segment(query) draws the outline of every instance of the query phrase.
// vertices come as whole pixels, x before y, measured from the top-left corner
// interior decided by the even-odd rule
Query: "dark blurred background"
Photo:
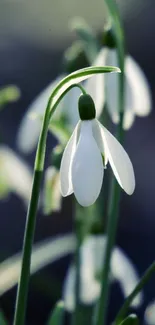
[[[8,106],[1,112],[0,125],[0,131],[3,137],[3,141],[17,152],[16,140],[17,130],[23,114],[36,95],[52,81],[61,71],[62,56],[63,52],[71,43],[76,36],[69,31],[68,24],[71,18],[75,16],[82,16],[97,32],[103,28],[104,20],[104,5],[102,0],[93,1],[71,0],[44,1],[0,0],[0,86],[15,84],[20,87],[22,96],[18,102]],[[127,254],[136,266],[141,276],[144,271],[155,258],[155,151],[155,112],[153,108],[151,115],[146,118],[137,118],[131,130],[126,133],[126,148],[132,160],[135,169],[136,179],[136,191],[131,198],[122,193],[121,215],[117,239],[117,243]],[[118,1],[125,27],[128,51],[137,61],[145,72],[152,91],[153,107],[154,105],[155,71],[154,63],[155,51],[154,35],[155,25],[155,0],[127,0]],[[8,202],[0,202],[0,247],[1,261],[21,249],[25,222],[26,212],[22,202],[13,194]],[[32,278],[28,305],[27,325],[35,324],[39,325],[44,324],[56,298],[48,290],[47,294],[37,287],[37,279],[44,274],[51,289],[53,278],[58,280],[60,288],[64,277],[69,260],[68,258],[39,272],[36,279]],[[70,198],[64,202],[62,213],[46,217],[39,213],[38,217],[35,241],[61,233],[69,232],[72,228],[72,215],[68,206]],[[14,308],[16,289],[12,289],[0,298],[0,305],[11,325]],[[155,297],[155,276],[145,288],[145,301],[140,313],[142,316],[145,307],[149,301]],[[118,293],[114,293],[112,299],[117,298],[117,304],[122,302],[122,296]],[[33,167],[34,153],[25,158]],[[112,303],[111,316],[116,312],[117,305]],[[55,140],[50,138],[49,146],[53,147]]]

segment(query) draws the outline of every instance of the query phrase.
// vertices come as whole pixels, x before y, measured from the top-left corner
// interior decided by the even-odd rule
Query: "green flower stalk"
[[[120,189],[116,181],[112,177],[110,192],[108,213],[107,214],[108,220],[106,234],[107,232],[107,243],[105,257],[103,262],[102,283],[101,295],[97,307],[94,318],[94,325],[105,325],[106,321],[107,311],[109,296],[109,275],[111,256],[115,241],[116,233],[117,229],[119,208],[120,196]],[[124,105],[124,67],[125,51],[124,40],[123,29],[115,1],[111,0],[106,0],[106,2],[109,12],[111,27],[113,31],[118,55],[118,59],[119,65],[121,69],[122,74],[120,75],[119,82],[119,111],[120,119],[117,131],[117,138],[122,144],[123,138],[123,127]]]

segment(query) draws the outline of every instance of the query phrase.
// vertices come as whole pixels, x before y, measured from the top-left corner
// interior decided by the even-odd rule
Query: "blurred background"
[[[0,0],[0,87],[10,84],[19,86],[21,93],[21,98],[17,102],[7,106],[1,113],[0,124],[0,133],[4,143],[8,145],[29,163],[32,168],[35,154],[25,156],[18,152],[16,141],[18,127],[24,113],[34,98],[61,72],[63,52],[76,37],[68,28],[69,20],[75,16],[82,16],[91,25],[95,32],[99,32],[103,28],[105,12],[104,1],[98,0],[94,1],[70,0],[55,0],[51,1]],[[151,115],[144,119],[136,118],[134,125],[126,134],[125,141],[127,150],[134,166],[136,177],[136,190],[133,196],[129,197],[122,193],[121,214],[117,239],[117,243],[128,255],[136,266],[140,276],[155,258],[155,148],[154,144],[155,134],[155,112],[153,108]],[[137,61],[145,73],[151,87],[153,104],[154,107],[155,70],[154,66],[155,48],[154,39],[155,19],[155,5],[154,0],[119,0],[118,3],[125,27],[127,46],[129,52]],[[42,270],[32,277],[28,305],[27,325],[35,324],[39,325],[44,324],[51,309],[56,300],[60,295],[60,291],[70,258],[69,257]],[[7,201],[0,202],[0,261],[21,250],[25,223],[26,210],[20,199],[14,195]],[[35,241],[61,234],[71,232],[73,225],[72,214],[69,206],[70,202],[68,198],[64,203],[62,213],[56,213],[46,217],[39,212],[37,222]],[[16,291],[15,287],[0,297],[0,307],[4,312],[11,325],[13,315]],[[142,317],[146,305],[155,297],[155,276],[145,288],[145,301],[139,313]],[[111,304],[110,314],[114,315],[122,299],[120,292],[116,289],[111,299],[117,298],[117,304]],[[56,296],[52,291],[52,285],[56,280],[58,284],[59,291]],[[52,148],[57,141],[51,136],[48,145]]]

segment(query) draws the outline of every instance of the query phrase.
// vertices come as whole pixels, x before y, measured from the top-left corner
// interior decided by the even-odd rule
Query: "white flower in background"
[[[40,93],[32,103],[25,114],[20,125],[17,136],[17,144],[20,150],[25,153],[28,153],[35,149],[38,141],[42,123],[42,119],[50,96],[54,88],[58,83],[62,79],[66,76],[65,74],[58,77],[44,90]],[[66,94],[59,104],[57,109],[52,117],[52,121],[58,121],[64,117],[66,124],[69,129],[73,129],[77,122],[79,118],[77,102],[81,92],[79,88],[72,88],[70,92]]]
[[[127,56],[125,60],[125,106],[124,125],[124,129],[129,129],[132,125],[135,119],[135,115],[140,116],[146,116],[150,113],[151,109],[151,96],[149,86],[146,78],[143,72],[139,66],[131,56]],[[118,105],[119,103],[118,99],[119,93],[119,77],[116,73],[112,76],[109,74],[104,74],[100,75],[94,75],[91,79],[87,80],[86,87],[87,92],[93,97],[97,111],[101,113],[103,109],[104,103],[106,102],[108,111],[110,115],[113,122],[117,124],[119,121],[119,109]],[[93,64],[93,65],[100,66],[110,65],[119,66],[117,58],[117,53],[116,49],[102,48]]]
[[[27,204],[29,199],[32,181],[32,173],[30,169],[25,163],[25,162],[20,159],[10,148],[1,145],[0,148],[0,196],[1,198],[5,197],[11,192],[15,193],[25,201],[23,202]]]
[[[74,192],[76,198],[80,205],[85,206],[92,205],[98,197],[101,190],[104,172],[104,167],[107,165],[108,161],[119,184],[127,194],[131,195],[133,193],[135,186],[135,178],[132,164],[127,154],[121,145],[116,139],[95,117],[95,107],[92,98],[88,95],[81,95],[79,99],[79,112],[81,120],[78,123],[64,151],[60,168],[60,174],[61,190],[62,196],[68,196]]]
[[[46,88],[42,93],[37,96],[28,109],[21,122],[21,124],[18,131],[17,138],[17,144],[21,151],[25,153],[31,152],[36,146],[38,141],[42,122],[42,118],[48,102],[48,100],[52,92],[52,91],[57,84],[64,76],[65,75],[62,75],[59,77]],[[59,110],[57,110],[57,114],[59,114]]]
[[[154,325],[155,323],[155,300],[151,302],[146,309],[145,314],[145,319],[146,325]]]
[[[80,297],[81,303],[88,305],[96,302],[100,295],[101,287],[101,274],[103,266],[103,262],[106,246],[106,235],[89,235],[84,241],[81,247],[80,252],[81,265],[80,270]],[[122,292],[125,298],[129,295],[138,283],[139,279],[137,272],[131,261],[120,248],[116,247],[113,251],[111,259],[110,278],[111,282],[118,281]],[[73,263],[69,268],[64,284],[63,296],[65,304],[66,310],[73,311],[75,307],[75,287],[76,269]],[[143,297],[142,293],[139,293],[132,303],[132,307],[137,307],[142,303]],[[149,324],[152,325],[153,323]]]

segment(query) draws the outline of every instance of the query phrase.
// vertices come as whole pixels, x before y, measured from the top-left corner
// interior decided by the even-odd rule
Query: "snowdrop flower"
[[[152,301],[148,306],[146,309],[145,314],[145,321],[147,325],[154,325],[155,323],[155,301]]]
[[[127,56],[125,62],[125,104],[124,125],[124,129],[129,129],[132,125],[135,119],[135,115],[140,116],[146,116],[150,113],[151,109],[151,96],[148,83],[146,78],[143,72],[139,66],[131,56]],[[96,106],[96,110],[101,114],[105,101],[107,104],[107,108],[113,122],[117,124],[119,121],[119,109],[118,104],[119,88],[119,76],[116,74],[112,76],[109,74],[104,74],[100,75],[94,75],[91,79],[87,80],[86,87],[85,85],[87,91],[93,98]],[[117,58],[117,53],[116,49],[111,49],[106,47],[101,49],[93,65],[100,66],[110,65],[119,66]]]
[[[106,235],[89,235],[84,241],[81,247],[80,254],[81,261],[80,274],[80,297],[81,303],[88,305],[96,302],[100,295],[101,287],[100,277],[103,265],[103,261],[106,247]],[[137,272],[131,261],[120,248],[117,247],[113,249],[111,263],[110,278],[111,282],[118,281],[122,292],[125,298],[130,294],[137,284],[139,279]],[[73,263],[69,268],[64,284],[63,295],[65,306],[68,311],[73,311],[75,306],[75,285],[76,271],[75,266]],[[132,307],[137,307],[142,303],[143,297],[142,293],[139,293],[132,303]]]
[[[2,198],[7,196],[10,192],[14,192],[15,193],[23,199],[24,203],[28,203],[31,188],[32,180],[32,173],[28,166],[9,148],[5,146],[0,146],[0,197]]]
[[[79,111],[80,119],[64,151],[60,168],[60,179],[62,196],[68,196],[74,192],[76,198],[80,205],[85,206],[92,205],[98,197],[101,190],[104,172],[104,167],[107,165],[108,161],[119,184],[127,194],[131,195],[133,193],[135,186],[135,178],[132,164],[127,154],[121,145],[116,139],[95,117],[95,107],[92,98],[88,95],[81,95],[79,99]]]

